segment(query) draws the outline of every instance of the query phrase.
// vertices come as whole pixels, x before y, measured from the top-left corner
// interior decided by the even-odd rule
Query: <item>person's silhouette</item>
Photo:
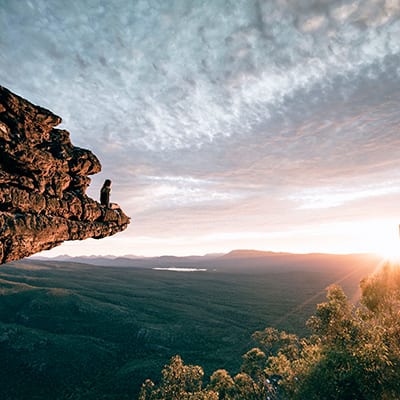
[[[110,200],[111,184],[112,186],[111,180],[107,179],[106,179],[101,189],[100,194],[100,203],[108,208],[110,207]]]

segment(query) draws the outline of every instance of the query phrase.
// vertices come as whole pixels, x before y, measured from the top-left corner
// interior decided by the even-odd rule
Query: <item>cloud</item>
[[[284,98],[295,96],[298,91],[307,91],[317,84],[328,85],[334,77],[358,73],[363,67],[381,63],[386,55],[399,53],[400,45],[396,39],[400,26],[397,3],[386,2],[379,14],[374,1],[344,3],[340,6],[331,6],[327,3],[242,1],[230,2],[223,1],[183,4],[173,1],[164,6],[155,1],[127,2],[120,1],[120,7],[114,7],[103,1],[65,3],[60,1],[45,6],[37,0],[16,4],[8,1],[1,12],[3,30],[9,40],[2,48],[2,63],[5,68],[17,59],[30,61],[21,63],[24,75],[33,77],[31,82],[23,81],[19,84],[22,91],[34,92],[34,97],[65,116],[66,124],[73,131],[83,130],[91,141],[95,136],[100,143],[112,142],[117,150],[127,145],[152,151],[200,147],[223,137],[232,137],[241,132],[250,132],[256,124],[268,120],[274,107],[284,107]],[[10,68],[3,69],[3,79],[15,85],[18,80],[9,75]],[[371,16],[386,15],[386,21],[367,25]],[[16,47],[12,45],[15,40],[24,45]],[[324,26],[325,34],[318,33]]]
[[[331,15],[336,21],[340,22],[344,22],[356,12],[358,8],[358,2],[354,1],[355,2],[350,2],[346,4],[342,4],[332,7],[331,12],[330,10]]]
[[[100,157],[104,172],[94,177],[89,192],[95,198],[105,177],[114,180],[113,200],[126,206],[135,219],[135,228],[150,238],[160,229],[168,233],[187,232],[194,226],[205,235],[211,230],[261,232],[266,229],[282,230],[294,223],[303,224],[316,203],[335,208],[325,208],[327,219],[338,217],[338,209],[353,211],[352,204],[397,194],[384,187],[398,181],[399,116],[400,6],[396,0],[345,0],[338,2],[314,0],[212,0],[200,2],[164,1],[91,0],[77,1],[6,0],[0,10],[0,81],[6,86],[34,102],[50,109],[63,117],[63,127],[70,131],[73,143],[93,150]]]
[[[363,187],[348,187],[342,188],[320,187],[312,189],[308,189],[302,192],[297,193],[289,197],[290,200],[300,203],[299,209],[316,209],[329,208],[341,206],[349,202],[353,202],[358,200],[367,199],[374,197],[384,196],[390,194],[400,194],[400,182],[396,185],[393,186],[393,182],[385,182],[382,184]]]

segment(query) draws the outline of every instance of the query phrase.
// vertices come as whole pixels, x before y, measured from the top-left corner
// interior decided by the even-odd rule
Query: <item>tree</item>
[[[391,271],[384,269],[379,273],[363,281],[361,285],[362,291],[361,306],[357,308],[350,304],[342,290],[336,286],[330,287],[327,294],[328,301],[318,305],[316,314],[307,322],[313,333],[310,338],[301,340],[297,355],[291,351],[288,353],[287,345],[279,347],[277,354],[269,357],[266,364],[266,374],[276,373],[282,376],[281,385],[287,398],[292,399],[357,399],[361,400],[396,399],[400,398],[400,367],[399,314],[400,282],[398,269]]]
[[[235,392],[235,383],[234,381],[227,371],[223,369],[219,369],[212,374],[210,378],[209,388],[215,391],[219,394],[219,400],[230,400],[234,398]]]
[[[157,399],[174,400],[266,400],[284,399],[289,400],[398,400],[400,396],[400,265],[387,263],[375,274],[363,280],[360,285],[362,293],[360,303],[357,307],[349,302],[342,289],[336,285],[328,288],[327,301],[318,305],[315,314],[307,323],[312,332],[308,338],[302,338],[271,327],[254,333],[253,338],[258,346],[248,351],[243,357],[241,372],[232,378],[226,370],[218,370],[212,374],[208,388],[203,388],[203,370],[198,366],[185,366],[179,356],[172,358],[170,364],[164,368],[162,382],[157,387],[150,379],[143,384],[140,400],[153,400]]]
[[[183,361],[179,355],[171,358],[170,364],[166,365],[162,371],[162,381],[157,387],[151,380],[147,380],[143,385],[139,396],[139,400],[218,400],[218,394],[212,390],[202,389],[203,382],[202,381],[204,374],[203,370],[200,366],[192,365],[184,365]]]

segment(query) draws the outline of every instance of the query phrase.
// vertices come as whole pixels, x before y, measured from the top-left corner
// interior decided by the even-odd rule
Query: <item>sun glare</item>
[[[373,247],[375,252],[383,257],[388,260],[393,261],[400,262],[400,227],[399,225],[398,230],[394,229],[386,230],[388,229],[382,230],[380,229],[375,232],[374,238],[374,242]]]

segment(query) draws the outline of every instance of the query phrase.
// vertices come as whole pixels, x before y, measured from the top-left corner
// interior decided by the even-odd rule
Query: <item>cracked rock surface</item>
[[[69,132],[55,128],[62,120],[50,111],[35,105],[0,86],[0,264],[19,259],[52,248],[67,240],[82,240],[88,238],[104,238],[126,229],[131,219],[117,206],[108,209],[89,197],[85,193],[90,181],[89,175],[97,173],[101,170],[101,163],[91,151],[73,146],[69,137]]]

